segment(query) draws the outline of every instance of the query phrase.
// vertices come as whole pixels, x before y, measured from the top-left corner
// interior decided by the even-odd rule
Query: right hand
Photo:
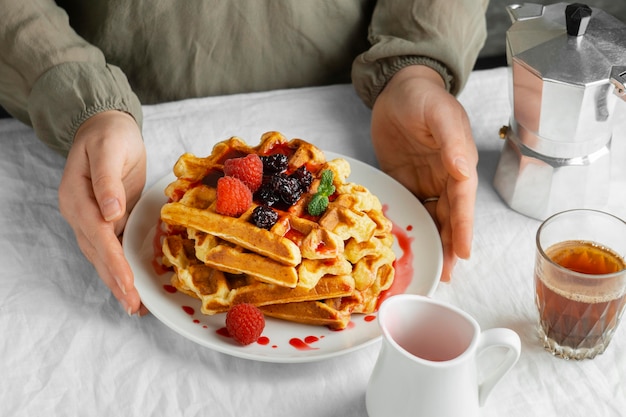
[[[467,259],[470,255],[472,242],[474,209],[478,179],[477,172],[478,152],[474,142],[468,117],[460,102],[446,90],[443,80],[438,73],[426,66],[415,65],[404,68],[394,75],[377,98],[372,111],[372,141],[381,169],[396,179],[422,200],[429,197],[439,197],[436,203],[431,203],[426,207],[438,226],[443,247],[443,267],[441,277],[442,281],[449,281],[458,258]]]
[[[128,314],[146,314],[147,310],[142,304],[134,283],[133,273],[124,255],[120,239],[130,212],[138,200],[145,184],[146,172],[146,153],[140,130],[133,117],[121,111],[106,111],[93,116],[83,123],[76,133],[72,147],[69,153],[58,193],[60,211],[73,229],[81,251],[94,266],[98,274]]]

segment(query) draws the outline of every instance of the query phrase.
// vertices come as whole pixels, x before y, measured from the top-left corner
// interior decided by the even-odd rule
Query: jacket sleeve
[[[107,64],[101,51],[77,35],[70,26],[67,14],[51,0],[0,0],[0,10],[3,16],[0,28],[0,103],[11,115],[27,124],[32,125],[38,137],[54,149],[66,154],[72,143],[75,132],[84,121],[96,113],[107,110],[122,110],[132,115],[141,128],[142,118],[141,104],[131,89],[126,77],[118,67]]]
[[[449,92],[456,95],[461,91],[467,80],[486,38],[486,20],[485,16],[488,0],[416,0],[412,1],[378,0],[370,24],[368,36],[371,47],[355,59],[352,70],[352,80],[358,94],[368,106],[372,106],[376,98],[391,77],[405,66],[417,64],[427,65],[439,72],[446,83]]]

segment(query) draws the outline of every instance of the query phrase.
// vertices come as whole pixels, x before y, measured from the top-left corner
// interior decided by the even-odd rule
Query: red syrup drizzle
[[[263,345],[268,345],[270,343],[270,339],[269,338],[265,336],[261,336],[257,341],[258,344]]]
[[[231,337],[226,327],[221,327],[223,328],[220,328],[215,331],[218,335],[229,338]]]
[[[313,347],[310,345],[320,340],[320,338],[316,336],[307,336],[302,340],[298,338],[291,338],[288,343],[293,347],[297,349],[302,351],[313,350],[317,350],[320,348]]]
[[[381,294],[379,298],[377,308],[386,299],[391,296],[404,293],[410,284],[414,275],[413,262],[413,256],[411,244],[414,239],[413,237],[409,237],[406,231],[392,221],[392,233],[395,237],[402,251],[402,255],[394,261],[394,265],[395,273],[394,280],[390,288]],[[388,206],[383,204],[383,213],[387,215]],[[405,229],[409,231],[413,229],[411,224]]]
[[[164,290],[169,293],[172,294],[176,293],[177,291],[176,287],[175,287],[172,285],[168,284],[164,284],[163,287]]]
[[[187,314],[192,317],[193,317],[195,313],[195,309],[189,306],[181,306],[182,310]],[[201,324],[201,321],[198,319],[194,319],[191,321],[195,324]],[[201,327],[206,328],[207,328],[206,324]]]

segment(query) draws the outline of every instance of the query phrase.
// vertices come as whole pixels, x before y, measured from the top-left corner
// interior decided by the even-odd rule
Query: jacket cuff
[[[366,105],[371,108],[378,96],[390,80],[397,72],[406,67],[412,65],[423,65],[431,68],[440,74],[445,83],[446,90],[452,93],[457,90],[455,80],[448,68],[442,63],[434,59],[424,56],[396,56],[377,60],[376,65],[370,66],[370,70],[365,74],[366,82],[354,83],[355,87],[357,93]]]
[[[85,62],[71,62],[55,66],[42,75],[34,85],[29,97],[28,110],[33,127],[38,137],[52,148],[63,154],[67,154],[73,142],[75,133],[84,121],[97,113],[110,110],[117,110],[127,112],[134,118],[141,130],[143,115],[140,101],[132,91],[126,77],[119,68],[111,65],[101,66]]]

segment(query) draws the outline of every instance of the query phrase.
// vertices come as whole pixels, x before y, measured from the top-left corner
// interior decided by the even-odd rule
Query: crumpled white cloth
[[[57,210],[57,189],[65,161],[38,141],[30,128],[14,120],[0,120],[0,265],[0,416],[60,415],[241,416],[366,416],[365,390],[381,344],[329,360],[302,364],[273,364],[240,359],[212,351],[179,336],[152,316],[128,318],[79,251],[71,230]],[[542,350],[536,338],[532,283],[535,232],[539,222],[512,211],[501,201],[491,185],[501,146],[497,130],[508,122],[510,111],[506,68],[474,72],[459,100],[465,104],[480,152],[478,197],[472,258],[458,263],[451,283],[440,284],[433,297],[455,304],[474,316],[483,328],[508,327],[520,334],[523,351],[519,362],[493,391],[482,411],[482,416],[617,416],[626,414],[626,325],[621,326],[607,352],[591,361],[571,362],[557,359]],[[167,173],[183,151],[207,154],[215,142],[236,135],[254,143],[264,131],[275,130],[314,142],[322,148],[376,164],[369,138],[369,111],[360,102],[349,85],[334,86],[200,99],[145,107],[145,139],[148,155],[147,188]],[[610,210],[626,218],[625,170],[616,168]],[[615,142],[616,165],[626,165],[624,122],[619,122]]]

